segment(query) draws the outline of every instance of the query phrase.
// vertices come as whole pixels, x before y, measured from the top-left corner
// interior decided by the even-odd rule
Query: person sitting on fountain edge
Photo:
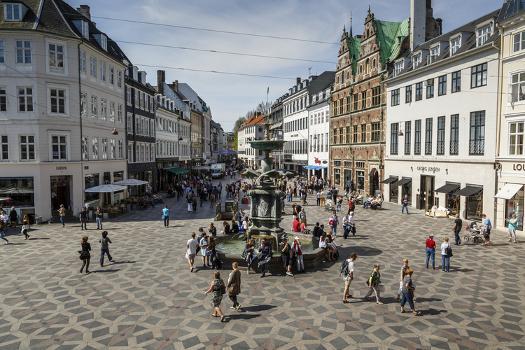
[[[300,232],[300,222],[297,215],[294,215],[294,218],[292,222],[292,231],[295,232]]]

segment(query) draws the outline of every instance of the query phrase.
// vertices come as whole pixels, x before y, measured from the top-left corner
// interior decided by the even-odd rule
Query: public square
[[[185,200],[165,199],[172,212],[171,226],[165,229],[160,219],[161,206],[131,213],[116,220],[106,220],[104,226],[113,242],[110,250],[116,262],[101,269],[98,265],[100,232],[89,222],[87,232],[92,245],[91,274],[78,274],[81,262],[78,258],[80,239],[84,234],[78,223],[68,223],[64,229],[57,224],[35,226],[28,241],[21,236],[7,236],[12,244],[0,246],[1,287],[0,349],[316,349],[523,349],[525,345],[525,275],[521,269],[525,262],[521,243],[509,244],[503,231],[493,233],[494,247],[467,245],[454,248],[450,273],[424,268],[425,237],[434,232],[438,245],[452,229],[452,220],[427,218],[417,211],[402,215],[398,206],[386,204],[382,210],[366,210],[358,206],[356,213],[357,236],[344,241],[340,235],[337,240],[343,258],[353,252],[358,254],[351,304],[341,303],[343,282],[339,274],[340,262],[323,266],[292,277],[274,275],[264,278],[242,271],[241,311],[229,310],[230,302],[225,296],[222,306],[227,316],[227,323],[211,317],[211,297],[203,295],[212,275],[211,270],[201,268],[191,274],[184,257],[186,240],[201,226],[208,226],[214,213],[207,202],[197,213],[187,213]],[[418,317],[401,313],[395,297],[399,281],[399,270],[404,257],[410,259],[416,287],[416,306],[423,314]],[[366,281],[374,263],[380,264],[385,291],[382,305],[360,299],[367,291]],[[319,221],[327,225],[328,211],[310,204],[306,208],[309,224]],[[281,226],[290,232],[291,216],[289,205]],[[224,266],[222,277],[227,278],[231,266]]]

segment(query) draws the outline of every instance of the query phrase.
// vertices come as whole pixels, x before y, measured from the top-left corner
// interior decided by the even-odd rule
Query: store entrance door
[[[422,174],[420,182],[420,197],[419,195],[420,203],[420,209],[427,211],[431,209],[434,204],[434,180],[435,180],[434,176],[423,176]]]
[[[67,210],[71,210],[71,194],[72,180],[72,176],[67,175],[65,176],[51,176],[50,179],[51,204],[52,216],[58,216],[57,212],[62,203]]]

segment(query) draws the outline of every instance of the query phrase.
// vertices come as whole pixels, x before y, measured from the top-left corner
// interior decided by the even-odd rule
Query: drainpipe
[[[79,117],[80,136],[81,150],[80,155],[81,177],[81,198],[82,208],[85,204],[85,184],[83,158],[83,149],[82,145],[83,139],[83,123],[82,110],[80,110]],[[81,75],[80,58],[81,52],[80,47],[82,40],[77,44],[78,66],[78,77],[79,99],[79,107],[82,108],[81,103],[82,105],[81,79]],[[86,146],[87,148],[87,143]]]
[[[496,115],[496,144],[494,164],[494,170],[495,174],[494,179],[494,196],[496,195],[498,188],[498,171],[501,170],[501,165],[496,161],[500,154],[501,134],[501,119],[503,100],[502,92],[503,90],[503,79],[501,76],[502,71],[502,67],[501,52],[503,44],[503,32],[501,28],[499,30],[500,43],[500,47],[497,47],[493,41],[491,45],[494,49],[498,50],[498,69],[497,73],[498,81],[498,87],[497,102],[496,106],[497,110]],[[495,197],[493,197],[494,206],[493,213],[493,225],[496,229],[497,225],[497,209],[498,199]]]

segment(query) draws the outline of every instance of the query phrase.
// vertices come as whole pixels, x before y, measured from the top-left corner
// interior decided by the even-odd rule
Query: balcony
[[[469,142],[469,154],[472,155],[484,155],[484,140],[475,140]]]

